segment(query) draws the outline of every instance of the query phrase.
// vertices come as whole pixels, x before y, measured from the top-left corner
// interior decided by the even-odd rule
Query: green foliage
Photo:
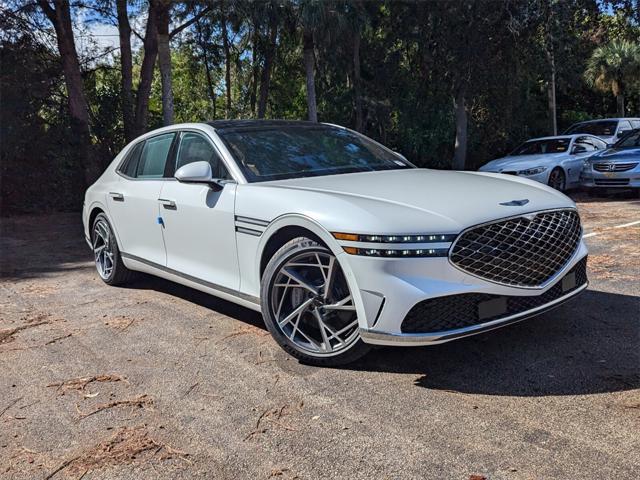
[[[605,93],[610,92],[616,96],[626,93],[626,88],[637,88],[640,84],[640,43],[634,43],[623,40],[615,40],[595,49],[588,62],[584,76],[589,85]]]
[[[270,0],[230,0],[212,3],[207,15],[172,39],[172,75],[176,122],[189,122],[225,117],[225,53],[222,46],[221,21],[225,18],[230,41],[232,118],[253,118],[256,114],[255,99],[269,41],[269,19],[276,15],[278,32],[266,111],[269,118],[306,119],[307,109],[302,46],[302,29],[312,33],[314,41],[318,119],[355,128],[357,102],[361,98],[365,133],[398,151],[421,167],[450,168],[455,139],[454,95],[463,88],[468,109],[468,168],[474,168],[508,151],[525,139],[549,133],[547,89],[551,51],[555,59],[558,121],[560,131],[575,121],[616,115],[615,93],[624,89],[628,115],[640,115],[639,28],[637,0],[499,0],[412,2],[389,0]],[[31,8],[28,20],[16,21],[16,16],[0,12],[2,68],[0,74],[2,137],[0,144],[2,212],[80,208],[83,186],[80,162],[69,142],[70,134],[65,87],[59,57],[44,40],[49,33],[34,35],[32,25],[46,25]],[[90,110],[93,153],[106,165],[124,145],[119,57],[105,56],[97,48],[83,54],[83,79]],[[161,83],[156,68],[150,97],[148,129],[162,126]],[[174,2],[173,12],[176,23],[187,22],[195,9],[187,2]],[[361,97],[356,97],[354,61],[355,40],[359,40]],[[144,24],[146,3],[129,4],[133,25]],[[134,96],[137,88],[143,51],[134,51]],[[90,0],[81,3],[111,9],[112,2]]]

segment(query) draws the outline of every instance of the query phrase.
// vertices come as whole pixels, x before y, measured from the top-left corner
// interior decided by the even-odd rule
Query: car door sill
[[[260,310],[260,298],[246,294],[236,290],[213,283],[158,264],[137,256],[121,252],[123,258],[141,263],[147,266],[164,273],[175,276],[187,281],[201,286],[214,291],[222,296],[231,296],[240,301],[241,304],[255,310]]]

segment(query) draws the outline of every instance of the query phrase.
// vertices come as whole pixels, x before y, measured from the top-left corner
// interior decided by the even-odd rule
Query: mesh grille
[[[565,276],[565,280],[575,274],[575,283],[571,283],[569,288],[563,288],[566,284],[562,279],[543,294],[536,296],[502,296],[489,294],[473,293],[445,296],[431,299],[420,302],[411,309],[403,321],[401,328],[402,333],[433,333],[467,327],[528,311],[551,302],[587,283],[587,257],[583,257]],[[502,301],[505,308],[501,313],[495,315],[481,316],[480,304],[492,301]]]
[[[450,254],[451,262],[464,271],[487,280],[510,286],[525,287],[536,287],[544,284],[566,265],[577,249],[581,238],[581,227],[578,214],[573,210],[559,210],[539,213],[532,220],[522,217],[514,218],[477,227],[462,233],[455,243]]]

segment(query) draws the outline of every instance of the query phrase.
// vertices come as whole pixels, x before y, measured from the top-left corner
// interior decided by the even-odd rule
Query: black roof
[[[252,119],[248,120],[219,120],[206,122],[211,126],[217,130],[243,130],[269,128],[280,128],[288,126],[318,126],[318,123],[306,121],[288,120],[265,120]]]

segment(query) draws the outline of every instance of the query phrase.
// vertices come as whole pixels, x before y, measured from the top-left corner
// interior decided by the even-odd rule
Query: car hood
[[[467,227],[495,219],[542,210],[575,206],[569,198],[545,185],[522,178],[490,173],[444,171],[421,169],[407,169],[303,178],[243,185],[238,189],[237,206],[238,215],[257,216],[255,212],[264,212],[257,217],[269,220],[286,213],[297,213],[312,218],[329,230],[362,233],[419,233],[423,232],[456,233]],[[528,199],[524,205],[500,205],[507,202]]]
[[[631,147],[633,148],[610,148],[591,157],[591,161],[605,161],[609,162],[620,161],[640,161],[640,148]]]
[[[497,172],[504,171],[514,171],[541,166],[548,166],[556,165],[561,159],[567,155],[566,153],[559,153],[555,154],[548,154],[526,155],[508,156],[491,161],[484,165],[480,170],[483,171],[493,171]]]

